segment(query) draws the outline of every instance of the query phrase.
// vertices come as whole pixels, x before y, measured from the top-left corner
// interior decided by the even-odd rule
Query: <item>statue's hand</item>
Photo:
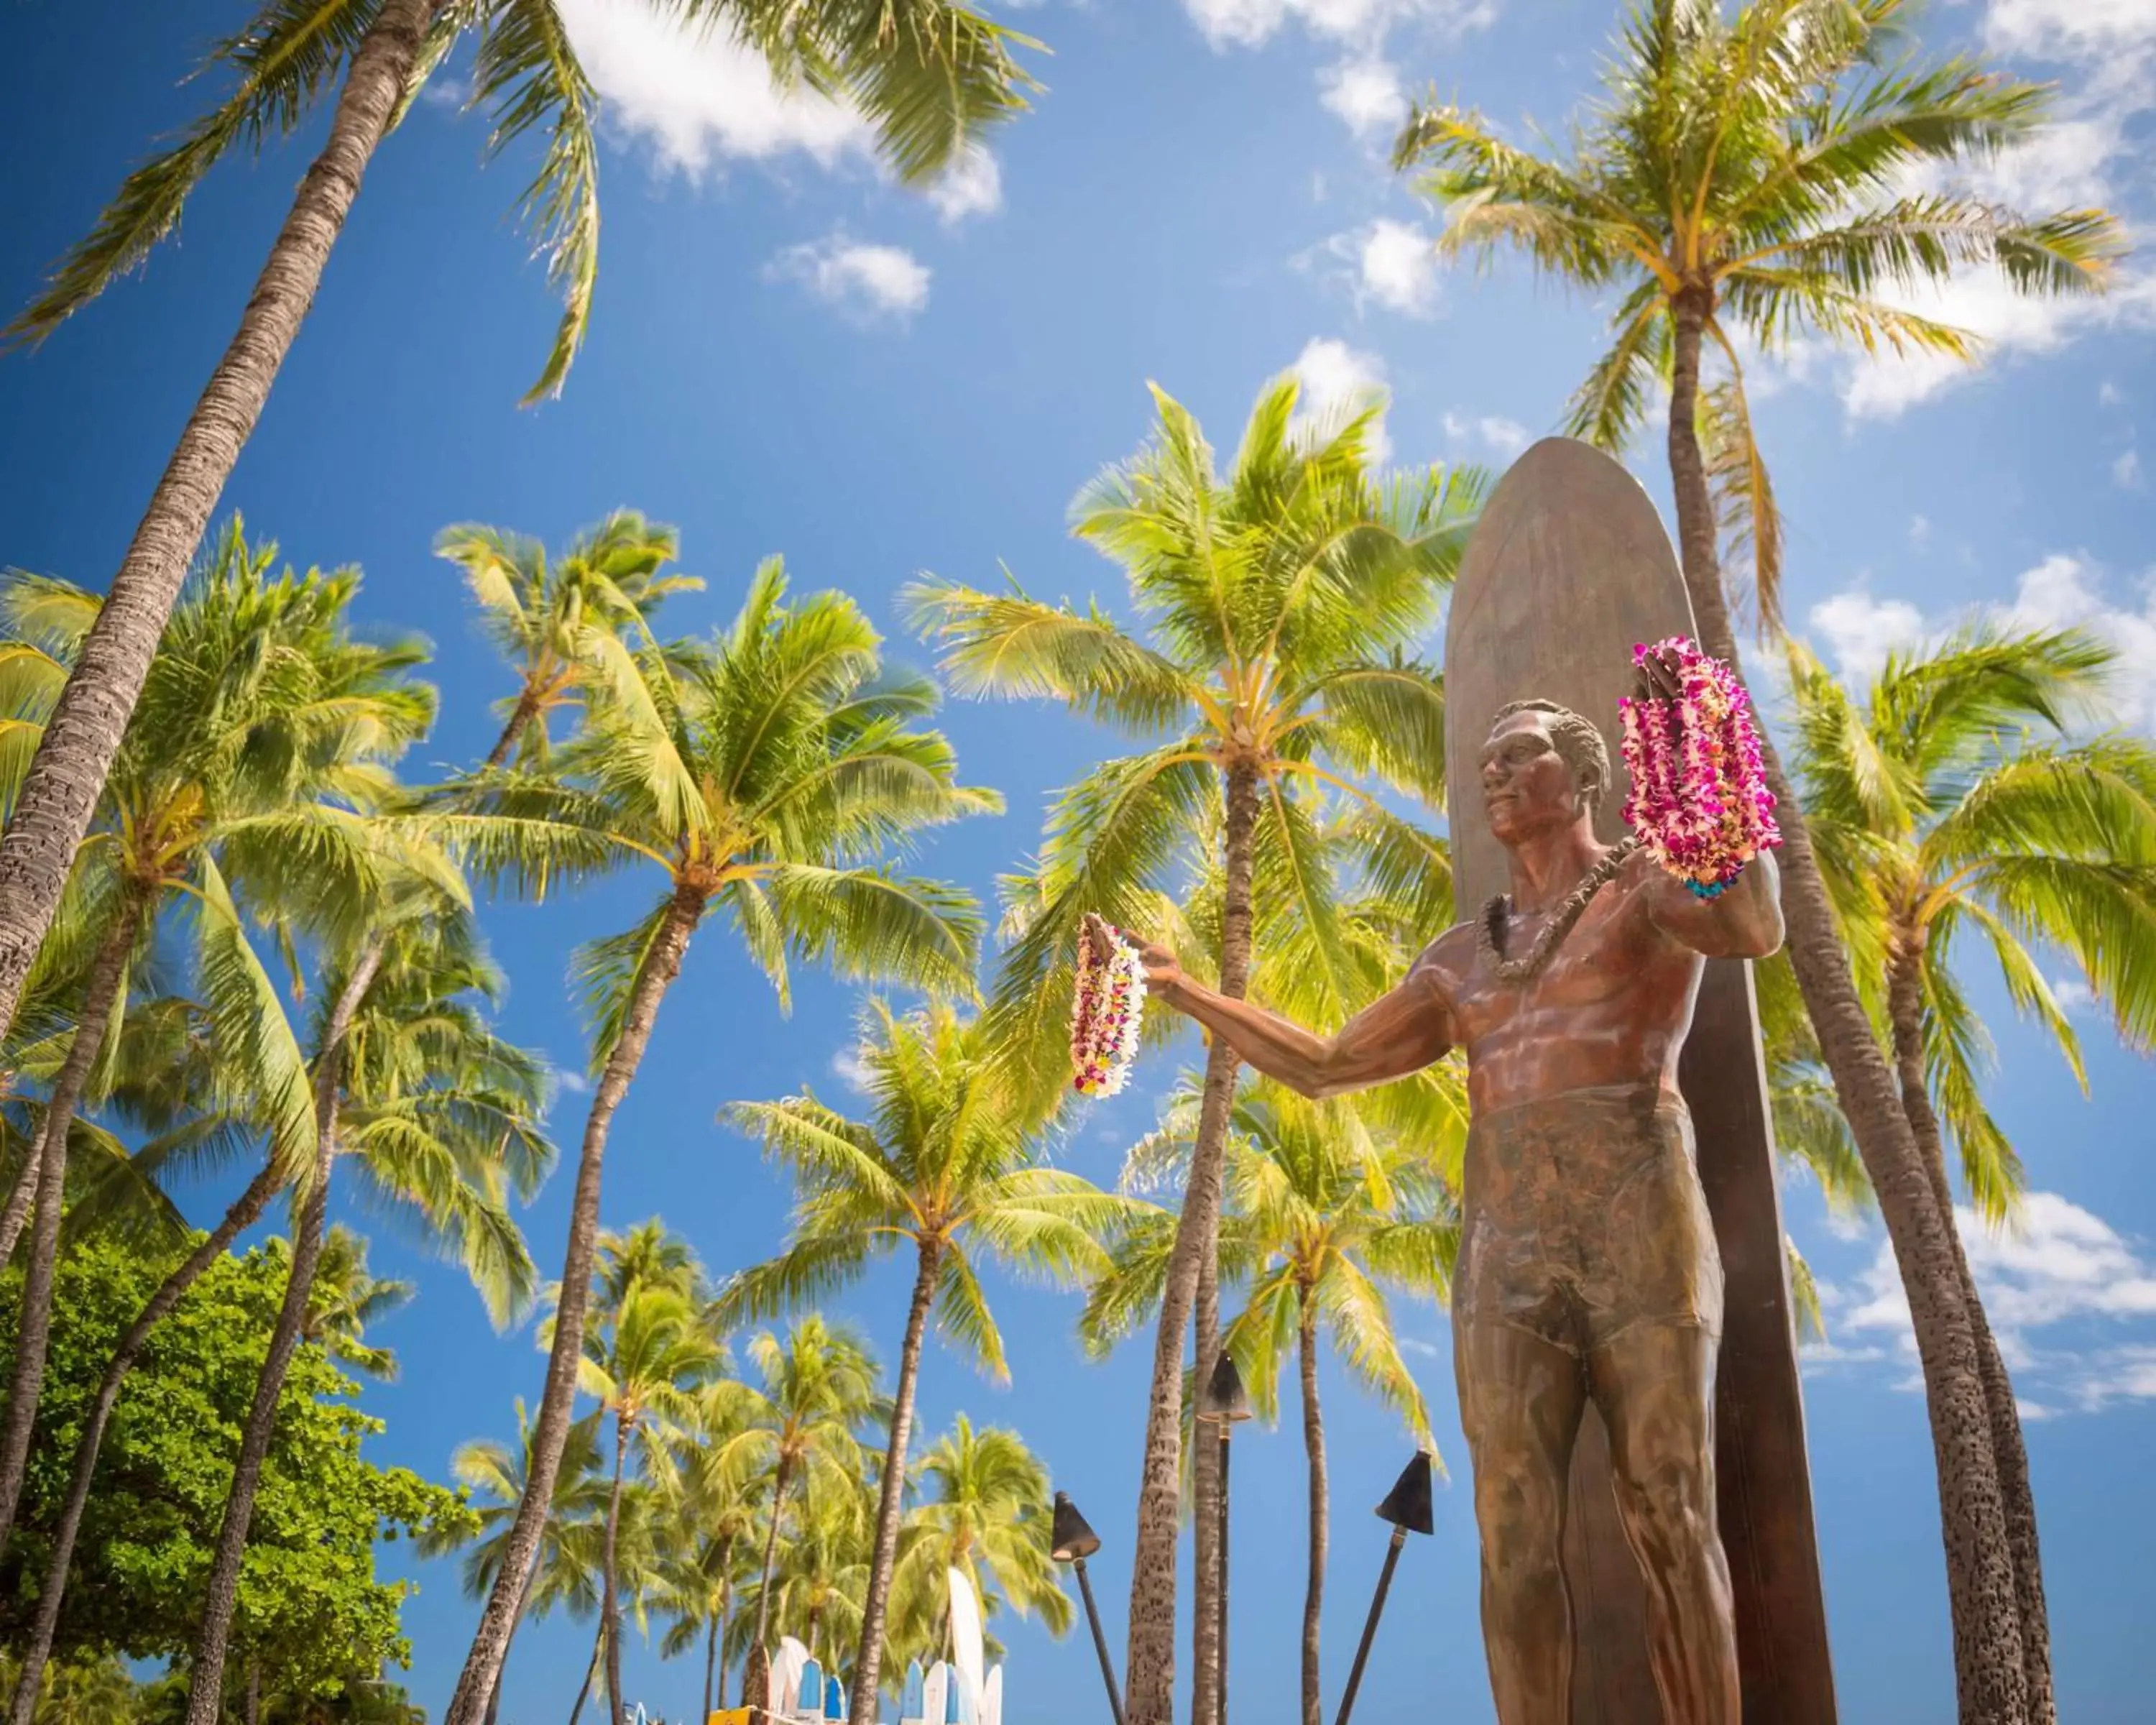
[[[1127,930],[1113,929],[1095,913],[1087,913],[1085,921],[1095,940],[1102,944],[1115,937],[1137,949],[1144,970],[1147,992],[1172,1004],[1185,978],[1178,961],[1171,950],[1160,943],[1147,941]]]
[[[1674,649],[1664,649],[1659,652],[1648,652],[1639,660],[1633,694],[1635,699],[1677,699],[1682,692],[1682,665]]]

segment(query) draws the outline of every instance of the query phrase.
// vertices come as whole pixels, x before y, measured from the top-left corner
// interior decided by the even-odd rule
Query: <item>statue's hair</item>
[[[1492,727],[1509,716],[1527,711],[1546,715],[1547,727],[1558,753],[1574,775],[1581,799],[1591,814],[1611,786],[1611,768],[1606,742],[1599,728],[1590,721],[1557,702],[1544,699],[1527,699],[1510,702],[1500,707],[1491,720]]]

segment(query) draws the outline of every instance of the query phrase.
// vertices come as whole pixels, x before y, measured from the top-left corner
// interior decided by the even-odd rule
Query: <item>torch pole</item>
[[[1407,1531],[1404,1527],[1395,1525],[1334,1725],[1348,1724]]]

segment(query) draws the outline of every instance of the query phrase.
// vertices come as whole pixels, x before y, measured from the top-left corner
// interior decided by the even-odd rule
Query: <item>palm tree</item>
[[[1242,1267],[1250,1286],[1244,1312],[1229,1326],[1222,1343],[1242,1368],[1260,1414],[1277,1418],[1281,1362],[1292,1350],[1298,1367],[1308,1480],[1308,1546],[1301,1652],[1301,1715],[1305,1725],[1321,1719],[1320,1628],[1328,1538],[1328,1482],[1317,1368],[1321,1325],[1353,1375],[1404,1418],[1420,1444],[1431,1444],[1426,1406],[1398,1346],[1384,1286],[1444,1303],[1458,1245],[1458,1219],[1448,1190],[1422,1148],[1372,1125],[1351,1101],[1312,1102],[1264,1081],[1245,1087],[1235,1113],[1229,1147],[1223,1259]],[[1183,1160],[1195,1122],[1195,1098],[1186,1094],[1165,1128],[1137,1153],[1139,1164],[1168,1152]],[[1142,1260],[1119,1264],[1118,1272],[1156,1282],[1160,1270]],[[1087,1326],[1086,1340],[1098,1348],[1114,1338],[1099,1326]],[[1100,1301],[1103,1310],[1127,1312],[1128,1293]]]
[[[429,891],[384,908],[347,954],[333,952],[326,966],[311,1071],[316,1129],[316,1160],[295,1194],[296,1223],[285,1291],[245,1426],[206,1586],[206,1606],[192,1665],[187,1725],[215,1725],[246,1535],[286,1373],[306,1319],[322,1251],[331,1177],[340,1154],[388,1197],[417,1212],[431,1234],[459,1257],[498,1322],[506,1324],[536,1293],[534,1269],[507,1206],[511,1183],[528,1194],[543,1173],[547,1154],[536,1124],[543,1109],[544,1070],[537,1059],[495,1036],[474,1003],[499,994],[502,982],[480,948],[468,917],[441,905]]]
[[[565,1444],[542,1540],[521,1584],[516,1628],[529,1616],[544,1618],[560,1604],[578,1618],[591,1614],[599,1604],[599,1556],[610,1487],[599,1454],[600,1409],[574,1422]],[[495,1440],[475,1440],[459,1446],[451,1463],[455,1478],[476,1497],[477,1526],[467,1535],[460,1578],[466,1597],[481,1599],[491,1589],[530,1476],[532,1424],[521,1399],[516,1407],[519,1441],[515,1448]],[[448,1548],[440,1534],[429,1530],[420,1546],[422,1556],[442,1555]],[[489,1725],[499,1712],[499,1683],[488,1702]]]
[[[621,1620],[617,1558],[625,1464],[632,1442],[660,1443],[666,1423],[687,1419],[695,1388],[721,1368],[725,1353],[699,1308],[674,1287],[634,1282],[618,1301],[599,1309],[587,1332],[581,1383],[614,1420],[613,1462],[602,1557],[602,1629],[606,1644],[608,1692],[614,1725],[624,1720],[619,1651]]]
[[[544,757],[550,714],[575,701],[587,669],[583,632],[593,627],[617,634],[629,629],[650,640],[651,616],[665,597],[704,588],[701,578],[662,572],[679,554],[675,530],[649,521],[637,511],[623,509],[572,541],[566,552],[552,562],[538,541],[487,525],[462,524],[444,530],[436,542],[436,553],[462,568],[494,645],[518,673],[518,691],[509,701],[506,723],[485,764],[501,768],[521,747]]]
[[[1516,246],[1538,268],[1593,290],[1618,290],[1614,341],[1573,401],[1571,429],[1611,447],[1645,422],[1658,377],[1670,383],[1667,444],[1683,571],[1703,647],[1734,665],[1738,660],[1717,540],[1717,501],[1739,506],[1762,623],[1776,619],[1780,529],[1745,400],[1739,337],[1773,353],[1798,337],[1969,357],[1972,337],[1892,302],[1890,293],[1943,282],[1966,267],[1995,267],[2016,292],[2072,295],[2102,288],[2123,242],[2112,218],[2092,208],[2030,218],[1969,195],[1902,189],[1921,175],[1953,172],[2035,132],[2048,112],[2048,92],[1964,55],[1929,62],[1901,54],[1908,0],[1748,0],[1732,15],[1703,0],[1655,0],[1635,11],[1609,74],[1609,94],[1563,161],[1510,146],[1476,115],[1449,106],[1414,112],[1395,145],[1395,165],[1427,168],[1422,184],[1448,211],[1445,254]],[[1973,1316],[1956,1270],[1950,1217],[1939,1209],[1890,1065],[1866,1015],[1799,807],[1769,738],[1766,773],[1783,813],[1782,892],[1793,959],[1829,1070],[1863,1157],[1907,1289],[1928,1394],[1941,1496],[1962,1712],[1973,1722],[2055,1717],[2037,1554],[2007,1523],[2034,1524],[2025,1481],[1994,1450]],[[1711,343],[1725,371],[1719,388],[1702,392],[1702,357]],[[1713,469],[1702,449],[1702,423],[1712,430]]]
[[[978,1429],[961,1413],[953,1428],[924,1455],[920,1472],[925,1497],[909,1520],[896,1592],[906,1604],[897,1614],[894,1649],[929,1658],[941,1656],[947,1620],[950,1571],[965,1576],[988,1618],[1007,1604],[1024,1616],[1038,1612],[1045,1626],[1058,1638],[1068,1631],[1075,1615],[1051,1554],[1050,1484],[1046,1469],[1015,1431],[993,1427]]]
[[[0,847],[0,1036],[13,1022],[25,975],[45,934],[192,553],[291,348],[374,151],[461,37],[476,34],[471,101],[490,112],[495,151],[536,134],[547,147],[521,205],[567,304],[550,357],[527,401],[557,392],[584,335],[595,285],[598,224],[596,99],[552,0],[262,0],[249,24],[213,48],[209,63],[234,75],[234,88],[218,106],[129,177],[90,236],[76,247],[10,331],[17,340],[38,341],[171,234],[195,185],[230,150],[297,131],[335,92],[326,142],[300,184],[229,345],[188,418],[31,765]],[[1021,112],[1032,82],[1012,55],[1034,44],[947,0],[896,0],[870,7],[836,0],[649,0],[660,10],[753,46],[780,87],[805,87],[850,103],[868,120],[882,158],[905,184],[933,180],[985,130]],[[468,1682],[448,1725],[470,1725],[479,1707]]]
[[[2146,1050],[2156,1027],[2156,748],[2133,736],[2072,737],[2068,724],[2097,710],[2116,650],[2079,631],[2005,634],[1980,625],[1888,662],[1860,702],[1801,648],[1790,651],[1799,770],[1820,865],[1857,963],[1859,985],[1893,1051],[1902,1101],[1948,1231],[1977,1345],[1993,1439],[2006,1479],[2026,1481],[2027,1464],[2009,1370],[1979,1301],[1954,1217],[1945,1148],[1951,1137],[1977,1214],[1994,1225],[2010,1219],[2024,1183],[2020,1162],[1982,1100],[1982,1071],[1989,1040],[1956,973],[1957,936],[1988,945],[2018,1009],[2041,1021],[2086,1084],[2076,1036],[2029,943],[2034,942],[2071,953],[2131,1045]],[[2009,1532],[2033,1564],[2038,1548],[2032,1500],[2008,1491]],[[2043,1617],[2025,1623],[2040,1646],[2049,1640]],[[2025,1608],[2041,1612],[2041,1588]]]
[[[1356,781],[1364,776],[1436,805],[1443,800],[1443,696],[1439,670],[1411,655],[1435,619],[1481,491],[1473,473],[1409,475],[1381,485],[1368,471],[1374,405],[1298,434],[1298,387],[1291,375],[1263,390],[1224,476],[1194,417],[1158,388],[1154,438],[1134,459],[1101,475],[1073,504],[1074,531],[1122,565],[1151,644],[1101,612],[931,582],[909,596],[957,686],[970,694],[1046,696],[1147,740],[1144,752],[1110,760],[1064,793],[1050,814],[1039,881],[998,988],[992,1024],[1020,1067],[1041,1077],[1060,1070],[1071,941],[1084,913],[1127,926],[1142,922],[1189,837],[1214,809],[1224,889],[1218,969],[1222,992],[1240,998],[1250,968],[1252,881],[1263,851],[1275,884],[1301,903],[1322,974],[1348,993],[1354,969],[1312,856],[1317,846],[1314,791],[1332,791],[1362,809],[1375,850],[1436,850]],[[1196,1307],[1198,1371],[1209,1371],[1218,1327],[1212,1274],[1225,1127],[1237,1061],[1230,1046],[1217,1040],[1208,1064],[1206,1101],[1157,1340],[1133,1567],[1127,1690],[1132,1725],[1166,1725],[1172,1706],[1183,1337]],[[1196,1719],[1210,1720],[1210,1468],[1200,1455]]]
[[[416,643],[355,641],[346,626],[358,573],[275,573],[276,546],[249,543],[237,517],[220,536],[183,598],[147,681],[139,718],[112,764],[95,828],[81,839],[67,941],[91,950],[65,1055],[51,1080],[37,1158],[35,1214],[4,1432],[0,1432],[0,1549],[10,1535],[39,1399],[49,1330],[52,1278],[64,1199],[69,1130],[167,901],[186,894],[203,940],[232,937],[228,877],[264,905],[323,914],[338,895],[371,891],[393,834],[365,823],[388,793],[387,764],[424,731],[434,713],[433,691],[407,675],[423,656]],[[53,579],[17,575],[0,588],[0,629],[8,639],[0,672],[49,690],[54,668],[75,663],[106,602]],[[291,1134],[304,1135],[304,1094],[288,1085],[276,1104]],[[8,705],[37,713],[35,695]]]
[[[367,1266],[367,1240],[341,1223],[327,1229],[300,1331],[300,1342],[321,1346],[330,1358],[354,1371],[383,1382],[394,1382],[399,1368],[393,1352],[367,1342],[365,1332],[371,1325],[409,1303],[417,1290],[411,1281],[374,1277]]]
[[[865,1342],[851,1331],[813,1315],[794,1322],[783,1340],[769,1330],[756,1334],[745,1351],[762,1384],[722,1382],[711,1393],[719,1416],[736,1431],[720,1449],[717,1463],[734,1476],[768,1479],[768,1523],[757,1585],[757,1605],[750,1647],[766,1647],[780,1529],[786,1519],[790,1494],[814,1476],[826,1486],[859,1479],[864,1458],[858,1433],[884,1407],[876,1390],[879,1369]]]
[[[594,1029],[595,1086],[579,1162],[554,1340],[538,1414],[536,1495],[480,1624],[447,1725],[471,1725],[498,1669],[514,1613],[514,1578],[529,1561],[574,1394],[596,1235],[603,1156],[612,1122],[640,1064],[660,1006],[698,927],[714,908],[729,914],[748,952],[788,1001],[788,954],[825,960],[846,975],[881,977],[957,992],[969,990],[979,924],[971,901],[953,889],[889,873],[883,862],[931,825],[1000,806],[993,794],[959,787],[946,739],[911,722],[934,708],[932,684],[883,675],[877,637],[854,601],[833,593],[789,601],[783,568],[774,559],[759,569],[732,628],[712,643],[633,655],[616,639],[605,655],[606,686],[588,690],[586,725],[546,775],[496,771],[472,779],[444,827],[482,870],[544,891],[555,875],[640,862],[658,866],[664,895],[637,927],[580,953],[578,965]]]
[[[806,1476],[797,1500],[794,1515],[769,1581],[768,1620],[772,1634],[797,1635],[826,1671],[846,1676],[838,1650],[857,1644],[872,1548],[875,1514],[873,1481],[834,1473]],[[766,1610],[760,1590],[757,1603],[759,1616]],[[858,1670],[851,1680],[858,1687]]]
[[[740,1585],[761,1543],[755,1539],[762,1486],[725,1466],[721,1457],[744,1413],[737,1398],[706,1394],[697,1398],[695,1417],[663,1450],[656,1481],[662,1522],[692,1532],[686,1540],[675,1540],[663,1556],[654,1596],[674,1620],[661,1644],[662,1656],[671,1657],[688,1651],[702,1638],[705,1661],[704,1717],[724,1704],[725,1674],[721,1649],[731,1661],[730,1633]]]
[[[941,1006],[901,1019],[879,1003],[865,1026],[858,1052],[873,1113],[868,1122],[850,1121],[807,1094],[773,1102],[735,1104],[726,1116],[793,1168],[798,1194],[791,1238],[783,1255],[740,1276],[722,1298],[722,1310],[755,1319],[820,1300],[855,1281],[872,1260],[911,1242],[916,1271],[901,1346],[854,1669],[850,1725],[872,1725],[876,1715],[889,1590],[897,1551],[919,1363],[932,1307],[943,1333],[994,1380],[1008,1381],[1008,1360],[971,1256],[977,1245],[1012,1270],[1072,1283],[1106,1267],[1099,1236],[1128,1206],[1078,1176],[1041,1165],[1032,1151],[1023,1098],[990,1057],[980,1026]]]
[[[509,1194],[528,1199],[551,1168],[554,1152],[536,1125],[542,1079],[533,1057],[494,1038],[465,992],[499,995],[501,978],[460,941],[443,942],[434,950],[432,973],[419,964],[386,978],[356,1021],[348,1013],[345,1047],[358,1046],[365,1062],[338,1106],[336,1151],[391,1211],[419,1219],[429,1237],[458,1255],[500,1325],[531,1297],[534,1272],[506,1206]],[[156,1327],[288,1183],[306,1184],[321,1160],[316,1117],[305,1114],[302,1137],[262,1099],[277,1090],[309,1095],[309,1061],[229,904],[206,927],[199,953],[214,1060],[182,1060],[181,1082],[212,1106],[239,1116],[243,1088],[268,1142],[261,1168],[219,1222],[167,1276],[116,1345],[76,1444],[69,1492],[54,1535],[26,1668],[34,1672],[49,1653],[105,1431],[128,1372]],[[401,1303],[403,1284],[375,1282],[354,1238],[336,1228],[326,1235],[310,1293],[295,1305],[294,1339],[321,1339],[334,1355],[363,1369],[393,1367],[385,1351],[367,1349],[359,1330],[388,1303]],[[18,1684],[10,1725],[28,1725],[30,1688]],[[334,1008],[316,1047],[333,1047]]]

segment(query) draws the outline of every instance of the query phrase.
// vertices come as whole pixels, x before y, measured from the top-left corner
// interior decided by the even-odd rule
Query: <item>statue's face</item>
[[[1514,845],[1539,832],[1570,826],[1581,814],[1578,786],[1573,773],[1557,750],[1548,725],[1548,715],[1532,710],[1508,716],[1494,726],[1481,753],[1480,770],[1486,814],[1492,834],[1505,845]]]

